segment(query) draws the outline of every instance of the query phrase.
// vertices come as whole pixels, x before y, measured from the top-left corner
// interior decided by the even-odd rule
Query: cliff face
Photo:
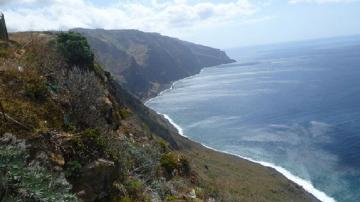
[[[0,12],[0,40],[4,40],[7,41],[8,39],[8,34],[6,26],[5,19],[3,13]]]
[[[167,87],[174,81],[199,73],[203,67],[213,66],[221,64],[234,62],[223,51],[216,49],[183,41],[173,38],[168,37],[155,33],[147,33],[135,30],[102,30],[74,29],[73,31],[82,33],[88,40],[92,47],[99,62],[104,65],[105,69],[112,73],[121,84],[134,95],[141,99],[146,99],[154,96],[159,92]]]

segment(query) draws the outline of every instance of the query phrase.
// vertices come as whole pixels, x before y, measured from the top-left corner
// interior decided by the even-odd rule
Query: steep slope
[[[177,146],[167,129],[156,125],[156,121],[147,116],[147,112],[141,102],[126,92],[111,78],[110,74],[102,70],[100,66],[94,63],[92,54],[85,38],[77,34],[27,33],[11,34],[12,42],[1,42],[0,51],[0,184],[0,201],[148,201],[206,199],[218,197],[215,191],[206,191],[198,181],[196,173],[192,171],[189,162],[183,154],[174,150]],[[193,190],[204,189],[204,196],[194,196]]]
[[[0,189],[0,201],[180,201],[317,201],[313,197],[278,173],[271,169],[260,166],[238,158],[209,150],[178,135],[169,123],[142,104],[142,102],[126,91],[112,77],[93,61],[93,56],[85,39],[77,34],[29,33],[15,33],[10,36],[11,42],[1,42],[0,51]]]
[[[74,29],[73,31],[79,32],[86,36],[94,51],[98,61],[104,66],[107,71],[111,72],[122,85],[133,94],[141,99],[146,99],[155,95],[169,86],[172,82],[192,75],[198,73],[204,67],[213,66],[221,64],[234,62],[223,51],[204,46],[191,43],[168,37],[155,33],[147,33],[135,30],[108,30],[98,29],[94,30],[82,29]]]

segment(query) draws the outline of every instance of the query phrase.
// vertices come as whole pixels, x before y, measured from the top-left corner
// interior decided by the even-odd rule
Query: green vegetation
[[[137,179],[132,179],[134,180],[130,180],[127,184],[127,188],[129,195],[134,197],[135,198],[139,198],[143,191],[143,185],[142,181],[141,181]]]
[[[25,95],[32,99],[41,101],[46,100],[49,94],[48,92],[48,88],[46,85],[44,80],[38,79],[39,80],[35,80],[28,82],[30,83],[25,84]]]
[[[9,201],[77,201],[76,197],[70,193],[71,186],[69,184],[62,176],[56,176],[48,171],[47,169],[34,163],[29,166],[25,164],[27,160],[25,149],[25,142],[20,142],[14,145],[9,144],[5,145],[0,145],[0,171],[5,174],[2,178],[6,190],[4,200]]]
[[[93,54],[89,45],[86,39],[86,38],[79,34],[74,32],[69,32],[67,33],[60,33],[57,38],[57,44],[58,48],[65,58],[66,61],[71,65],[73,65],[83,67],[93,67],[94,59],[94,54]]]
[[[173,152],[170,152],[163,155],[162,156],[160,162],[161,166],[164,168],[167,173],[167,175],[171,177],[174,176],[174,172],[178,172],[181,175],[189,175],[191,170],[190,169],[190,165],[187,159],[183,156]]]

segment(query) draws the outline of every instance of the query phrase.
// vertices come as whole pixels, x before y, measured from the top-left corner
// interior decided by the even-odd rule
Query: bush
[[[131,113],[128,109],[124,108],[120,108],[119,111],[120,116],[122,119],[126,119],[131,116]]]
[[[160,147],[161,151],[161,152],[165,152],[168,151],[169,147],[168,149],[168,144],[163,140],[161,139],[160,138],[157,142]]]
[[[173,176],[173,172],[176,171],[181,175],[189,175],[191,170],[189,161],[183,156],[172,152],[168,152],[170,153],[165,154],[161,157],[160,162],[161,167],[165,169],[165,170],[169,176]]]
[[[88,43],[85,37],[78,33],[73,32],[69,32],[67,33],[60,33],[57,37],[57,46],[59,50],[63,55],[68,63],[71,65],[83,67],[93,68],[94,56]]]
[[[165,154],[161,157],[160,162],[161,166],[165,169],[168,175],[172,175],[172,173],[176,168],[177,170],[178,162],[178,156],[174,153],[170,153],[172,152]]]
[[[143,185],[142,181],[141,181],[137,179],[133,179],[135,180],[131,180],[127,185],[127,187],[128,193],[132,196],[137,197],[142,193]]]
[[[84,142],[86,142],[90,148],[88,149],[94,149],[105,150],[106,148],[106,144],[107,142],[104,136],[100,132],[99,130],[95,129],[87,129],[80,134]]]
[[[181,156],[179,163],[179,171],[181,175],[190,175],[191,169],[189,161],[186,158],[182,157]]]
[[[25,95],[30,98],[36,100],[42,101],[46,100],[46,99],[48,95],[48,90],[47,86],[46,86],[44,81],[40,80],[35,80],[33,81],[28,83],[25,87]]]
[[[66,168],[66,173],[65,173],[67,177],[79,177],[81,168],[82,168],[82,165],[77,161],[71,161],[67,163]]]
[[[68,116],[66,122],[75,124],[76,128],[84,129],[89,128],[93,128],[99,126],[105,127],[108,126],[106,119],[101,110],[104,103],[98,100],[102,97],[106,95],[104,86],[101,84],[96,76],[93,72],[85,71],[79,68],[74,68],[69,71],[63,72],[63,78],[60,79],[59,86],[62,91],[61,93],[66,94],[69,98],[69,107]]]
[[[100,157],[101,156],[105,156],[107,152],[108,148],[107,147],[107,142],[108,142],[106,138],[103,134],[101,134],[99,130],[95,129],[89,129],[82,131],[78,136],[72,139],[72,147],[73,147],[75,151],[76,159],[84,163],[84,161],[88,162],[92,160],[94,160]]]

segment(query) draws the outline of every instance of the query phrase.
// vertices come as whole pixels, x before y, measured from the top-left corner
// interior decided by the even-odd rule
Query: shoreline
[[[300,186],[307,192],[313,195],[317,199],[323,202],[336,202],[336,200],[328,195],[324,192],[314,187],[311,181],[306,180],[293,174],[289,171],[282,167],[268,162],[260,161],[229,152],[216,149],[199,142],[193,140],[189,137],[185,135],[183,129],[166,114],[163,114],[152,109],[159,115],[166,119],[170,124],[175,127],[179,135],[193,142],[198,143],[204,147],[217,152],[225,154],[234,156],[260,165],[265,167],[269,167],[281,174],[286,178],[292,182]],[[169,88],[162,91],[156,96],[145,101],[144,105],[148,107],[146,103],[158,96],[160,96],[167,91],[171,90],[178,81],[184,80],[180,79],[181,80],[175,81],[171,84]],[[197,75],[197,74],[184,78],[187,79]],[[204,70],[202,69],[198,74],[199,74]],[[205,68],[211,68],[210,66]]]

